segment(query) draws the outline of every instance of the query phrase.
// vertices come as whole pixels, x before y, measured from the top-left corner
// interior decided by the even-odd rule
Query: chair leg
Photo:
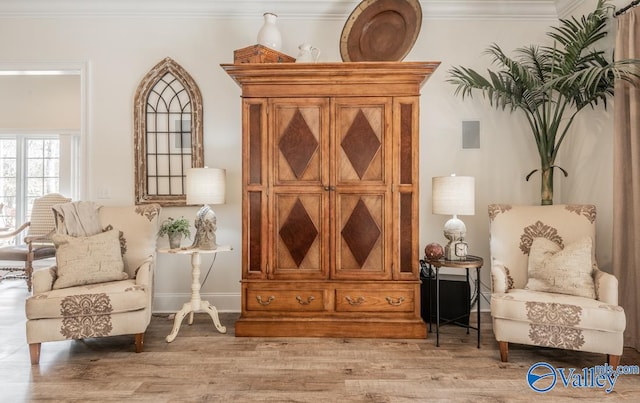
[[[144,333],[137,333],[139,334],[135,334],[135,347],[136,353],[140,353],[143,351],[144,339]]]
[[[29,344],[29,350],[31,362],[32,365],[38,365],[39,363],[40,354],[41,348],[41,343],[32,343],[34,344]]]
[[[32,288],[32,283],[33,263],[34,253],[32,249],[32,245],[33,244],[29,243],[29,250],[27,254],[27,259],[25,265],[25,274],[28,290],[28,292],[31,292]]]
[[[612,367],[615,369],[620,364],[621,356],[622,355],[609,355],[608,353],[607,358],[607,363]]]
[[[500,357],[502,362],[508,362],[508,342],[502,341],[497,342],[499,343]]]

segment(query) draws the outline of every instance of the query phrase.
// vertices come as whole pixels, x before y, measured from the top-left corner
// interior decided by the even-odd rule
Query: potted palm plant
[[[493,58],[493,63],[501,68],[497,71],[489,70],[487,78],[471,68],[454,67],[450,70],[447,81],[457,86],[454,94],[471,97],[477,92],[483,95],[493,107],[523,112],[526,116],[540,157],[541,189],[541,205],[553,204],[553,172],[556,167],[567,177],[567,171],[556,165],[556,156],[577,114],[587,106],[595,107],[601,101],[606,109],[608,97],[613,95],[615,78],[637,83],[639,59],[615,61],[593,46],[607,35],[606,26],[612,6],[608,0],[599,0],[594,11],[580,18],[561,19],[559,27],[552,27],[547,34],[553,41],[553,46],[541,46],[533,45],[516,49],[513,58],[507,56],[497,44],[492,44],[485,52]],[[525,176],[527,181],[539,169],[535,169]]]
[[[167,235],[169,239],[170,248],[175,249],[180,248],[181,242],[183,235],[190,239],[190,224],[188,220],[183,217],[176,219],[169,217],[167,220],[163,221],[160,227],[157,235],[160,237]]]

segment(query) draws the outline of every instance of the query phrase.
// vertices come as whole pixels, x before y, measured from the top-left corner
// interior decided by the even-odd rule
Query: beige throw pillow
[[[530,290],[559,293],[580,296],[595,299],[596,297],[593,278],[592,239],[588,236],[574,243],[567,245],[563,249],[553,241],[542,237],[538,237],[533,240],[530,250],[528,265],[528,281],[525,288]]]
[[[72,237],[68,235],[56,234],[51,237],[56,246],[57,278],[53,285],[54,289],[119,280],[127,279],[128,275],[124,270],[124,266],[120,248],[119,231],[115,229],[87,237]]]

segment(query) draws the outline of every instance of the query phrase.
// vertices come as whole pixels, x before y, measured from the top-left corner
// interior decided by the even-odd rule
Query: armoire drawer
[[[246,309],[249,311],[275,311],[292,312],[325,311],[327,290],[322,289],[294,290],[270,289],[248,289],[246,293]]]
[[[337,312],[413,312],[415,308],[415,293],[413,289],[397,289],[371,290],[363,288],[338,288],[336,291],[335,303]]]

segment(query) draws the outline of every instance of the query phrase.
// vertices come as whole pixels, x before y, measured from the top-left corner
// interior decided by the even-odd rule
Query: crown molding
[[[359,0],[272,0],[268,1],[252,0],[1,0],[0,5],[0,17],[82,17],[86,16],[159,17],[188,17],[253,18],[267,12],[274,12],[282,19],[312,19],[345,20],[360,2]],[[557,2],[580,2],[572,0],[420,0],[424,19],[557,19]]]
[[[571,16],[576,10],[584,1],[582,0],[556,0],[557,14],[559,18],[566,18]]]
[[[550,19],[557,20],[556,0],[446,0],[421,0],[424,19],[530,19]]]

